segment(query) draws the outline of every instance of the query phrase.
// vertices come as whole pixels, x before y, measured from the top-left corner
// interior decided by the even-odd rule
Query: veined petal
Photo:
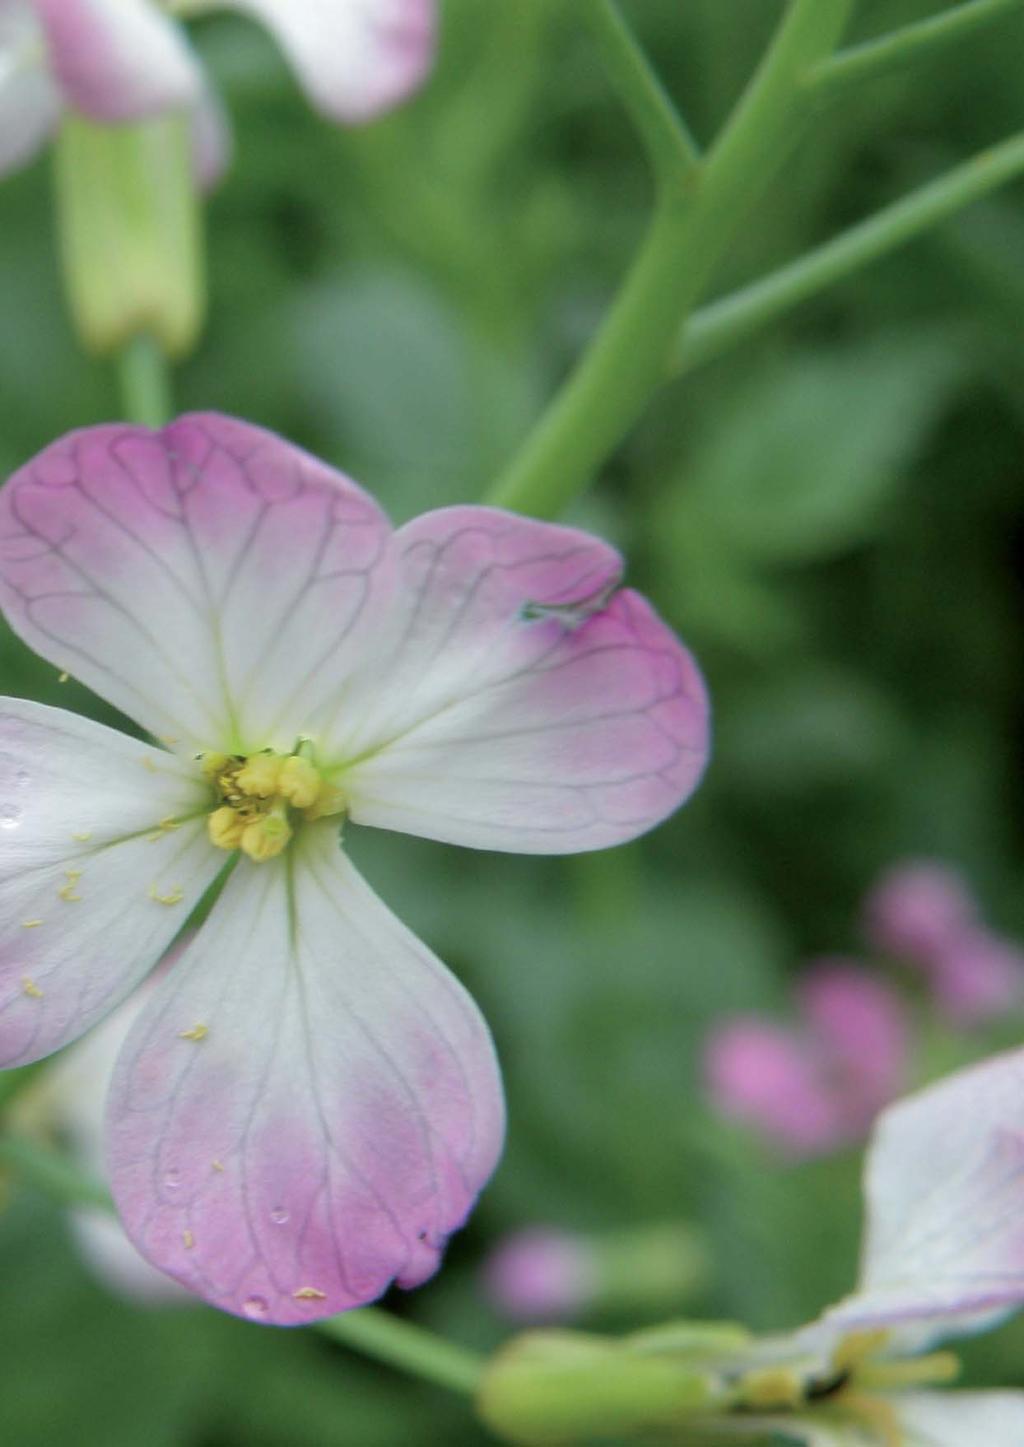
[[[904,1325],[898,1337],[919,1327],[922,1338],[990,1325],[986,1318],[1024,1302],[1024,1133],[1021,1128],[1021,1105],[1024,1098],[1024,1051],[1017,1050],[961,1071],[885,1110],[876,1125],[866,1165],[867,1228],[859,1291],[827,1313],[826,1321],[847,1327]]]
[[[454,507],[423,515],[397,532],[393,541],[401,579],[389,624],[382,633],[373,664],[343,690],[328,752],[353,761],[340,778],[354,820],[474,847],[554,854],[603,847],[634,837],[667,816],[696,786],[708,756],[708,704],[702,679],[690,655],[640,596],[628,590],[613,594],[622,563],[615,551],[584,533],[486,508]]]
[[[0,1066],[14,1066],[45,1056],[81,1034],[111,1010],[149,970],[174,937],[223,864],[223,855],[209,846],[202,814],[209,797],[196,775],[169,754],[70,713],[14,699],[2,699],[0,709]]]
[[[200,91],[200,72],[180,29],[161,13],[152,0],[32,0],[47,35],[52,67],[71,106],[96,120],[109,123],[134,120],[193,104]]]
[[[1019,1447],[1024,1441],[1024,1391],[932,1391],[900,1394],[889,1399],[904,1435],[905,1447]]]
[[[417,89],[430,69],[435,52],[436,0],[212,0],[203,8],[232,8],[251,16],[271,31],[293,66],[311,102],[329,118],[351,123],[366,121],[397,104]]]
[[[248,752],[271,745],[290,750],[313,708],[337,691],[337,679],[366,622],[389,524],[371,499],[349,480],[267,431],[215,415],[195,415],[156,433],[132,426],[102,426],[79,431],[52,445],[14,475],[0,494],[0,597],[10,624],[37,653],[76,676],[183,754],[210,748]]]
[[[55,127],[60,113],[60,99],[45,66],[45,44],[38,22],[30,6],[22,0],[0,0],[0,177],[30,160]]]
[[[338,849],[336,829],[324,824],[304,831],[292,856],[254,867],[242,860],[198,940],[160,987],[126,1042],[113,1082],[109,1112],[109,1165],[114,1194],[129,1234],[146,1257],[216,1306],[261,1321],[287,1325],[313,1320],[373,1300],[394,1280],[414,1286],[434,1272],[447,1235],[462,1223],[500,1154],[503,1125],[502,1095],[489,1033],[470,997],[432,954],[386,910]]]

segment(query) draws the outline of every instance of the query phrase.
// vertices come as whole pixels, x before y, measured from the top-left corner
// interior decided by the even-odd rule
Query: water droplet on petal
[[[22,810],[17,806],[10,804],[2,804],[0,808],[0,829],[10,830],[19,827],[22,819]]]
[[[261,1319],[265,1317],[269,1309],[268,1301],[260,1296],[254,1295],[245,1299],[242,1305],[243,1314],[251,1319]]]
[[[290,1220],[288,1211],[282,1208],[276,1208],[270,1211],[270,1218],[273,1223],[279,1225],[284,1225]]]

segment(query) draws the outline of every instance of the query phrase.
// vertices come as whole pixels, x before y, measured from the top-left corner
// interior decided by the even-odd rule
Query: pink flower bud
[[[997,1016],[1019,1004],[1024,993],[1024,952],[1010,941],[981,929],[972,929],[959,934],[938,957],[934,963],[932,973],[936,1003],[952,1022],[962,1025],[972,1025]]]
[[[864,931],[870,943],[880,951],[926,968],[930,967],[952,938],[977,923],[976,903],[966,883],[958,872],[938,861],[918,860],[898,864],[882,876],[869,893],[864,903]]]
[[[797,1034],[753,1017],[736,1017],[713,1032],[707,1041],[704,1060],[705,1086],[716,1111],[755,1128],[786,1154],[793,1157],[812,1155],[833,1148],[842,1138],[841,1118],[829,1094],[827,1081],[811,1046]]]
[[[592,1251],[586,1239],[553,1228],[539,1227],[524,1230],[506,1237],[486,1263],[484,1274],[485,1290],[494,1307],[503,1315],[514,1320],[531,1321],[558,1320],[572,1317],[587,1304],[594,1294],[596,1274]]]
[[[905,1014],[899,996],[883,982],[848,960],[822,960],[803,980],[798,991],[801,1008],[833,1088],[834,1102],[852,1139],[861,1136],[880,1108],[894,1098],[905,1084],[908,1043]]]

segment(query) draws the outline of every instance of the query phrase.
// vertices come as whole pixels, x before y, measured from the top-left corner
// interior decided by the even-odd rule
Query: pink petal
[[[0,178],[29,161],[45,142],[57,124],[60,112],[60,101],[52,80],[44,67],[45,53],[43,38],[31,6],[18,0],[0,0]]]
[[[447,1235],[463,1222],[500,1152],[504,1117],[491,1038],[474,1004],[434,956],[383,907],[339,850],[336,829],[328,824],[303,832],[295,859],[239,866],[196,943],[161,986],[126,1043],[111,1089],[109,1163],[115,1197],[130,1236],[147,1258],[218,1307],[264,1322],[303,1323],[373,1300],[395,1279],[404,1286],[418,1285],[436,1269]]]
[[[889,986],[854,963],[831,959],[818,962],[802,980],[799,991],[802,1010],[831,1080],[837,1103],[846,1119],[849,1134],[855,1138],[865,1130],[879,1109],[898,1094],[905,1080],[909,1047],[907,1024],[901,999]]]
[[[192,104],[199,94],[200,73],[178,26],[161,14],[153,0],[33,0],[33,5],[46,32],[52,67],[70,105],[98,121],[117,122],[143,118]]]
[[[547,1227],[534,1227],[509,1235],[500,1242],[485,1264],[484,1278],[488,1296],[498,1311],[513,1320],[531,1321],[562,1320],[572,1317],[595,1296],[599,1271],[595,1250],[585,1238]]]
[[[233,138],[230,122],[218,95],[204,83],[199,97],[192,110],[191,138],[192,142],[192,162],[195,181],[199,189],[205,193],[211,191],[218,183],[229,165],[233,148]]]
[[[180,420],[160,433],[129,426],[103,426],[72,433],[20,469],[0,493],[0,597],[11,626],[38,654],[74,675],[180,751],[291,748],[316,707],[335,695],[348,658],[372,614],[377,566],[390,530],[382,512],[355,484],[272,434],[223,417],[198,415]]]
[[[874,885],[864,902],[864,926],[867,937],[875,948],[896,958],[927,968],[952,938],[976,922],[976,909],[973,897],[962,875],[939,860],[906,860],[888,870]]]
[[[982,929],[969,929],[958,935],[937,953],[931,968],[932,982],[935,998],[941,1010],[956,1024],[968,1027],[1005,1014],[1019,1005],[1024,991],[1024,953],[1013,943]]]
[[[1024,1391],[921,1391],[901,1393],[890,1400],[904,1434],[905,1447],[1019,1447],[1024,1441]]]
[[[436,0],[294,0],[209,0],[210,8],[233,8],[254,17],[272,32],[294,68],[311,102],[329,118],[350,123],[366,121],[404,100],[420,86],[430,69],[435,56]]]
[[[424,515],[398,531],[393,542],[401,574],[398,596],[371,665],[349,685],[331,733],[334,754],[357,761],[341,777],[354,820],[474,847],[553,854],[607,846],[637,836],[672,812],[696,787],[708,755],[708,705],[703,682],[691,656],[641,597],[627,590],[610,597],[622,565],[617,553],[584,533],[484,508],[455,507]]]
[[[762,1133],[774,1145],[793,1157],[813,1155],[842,1143],[843,1127],[826,1082],[814,1054],[800,1036],[754,1017],[735,1017],[711,1032],[705,1045],[704,1062],[705,1085],[712,1103],[720,1114],[740,1121]]]
[[[45,1056],[81,1034],[110,1011],[153,966],[225,861],[207,842],[202,811],[208,807],[207,792],[194,773],[169,754],[70,713],[14,699],[2,699],[0,711],[0,1066],[13,1066]],[[161,820],[188,820],[175,829],[160,828]]]
[[[1024,1051],[1014,1051],[961,1071],[885,1110],[878,1120],[867,1161],[866,1182],[868,1221],[859,1291],[828,1314],[827,1321],[853,1327],[933,1322],[938,1330],[963,1330],[967,1319],[1024,1303]]]

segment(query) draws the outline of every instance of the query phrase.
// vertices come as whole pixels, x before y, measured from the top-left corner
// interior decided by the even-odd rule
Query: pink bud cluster
[[[716,1113],[747,1125],[785,1157],[797,1159],[824,1154],[862,1139],[876,1114],[904,1088],[908,1071],[910,1036],[905,1002],[893,987],[857,961],[830,959],[813,963],[795,990],[796,1019],[787,1025],[753,1014],[724,1019],[708,1036],[703,1057],[705,1090]],[[969,1028],[1000,1016],[1024,1000],[1024,950],[987,927],[968,883],[954,869],[932,860],[910,860],[893,866],[870,888],[861,910],[863,931],[874,953],[919,972],[940,1015],[955,1028]]]
[[[956,1026],[972,1026],[998,1016],[1021,1003],[1024,992],[1024,952],[1016,944],[986,927],[978,903],[964,878],[954,870],[935,860],[912,860],[898,864],[881,876],[866,898],[863,914],[864,933],[876,951],[920,972],[939,1011]]]

